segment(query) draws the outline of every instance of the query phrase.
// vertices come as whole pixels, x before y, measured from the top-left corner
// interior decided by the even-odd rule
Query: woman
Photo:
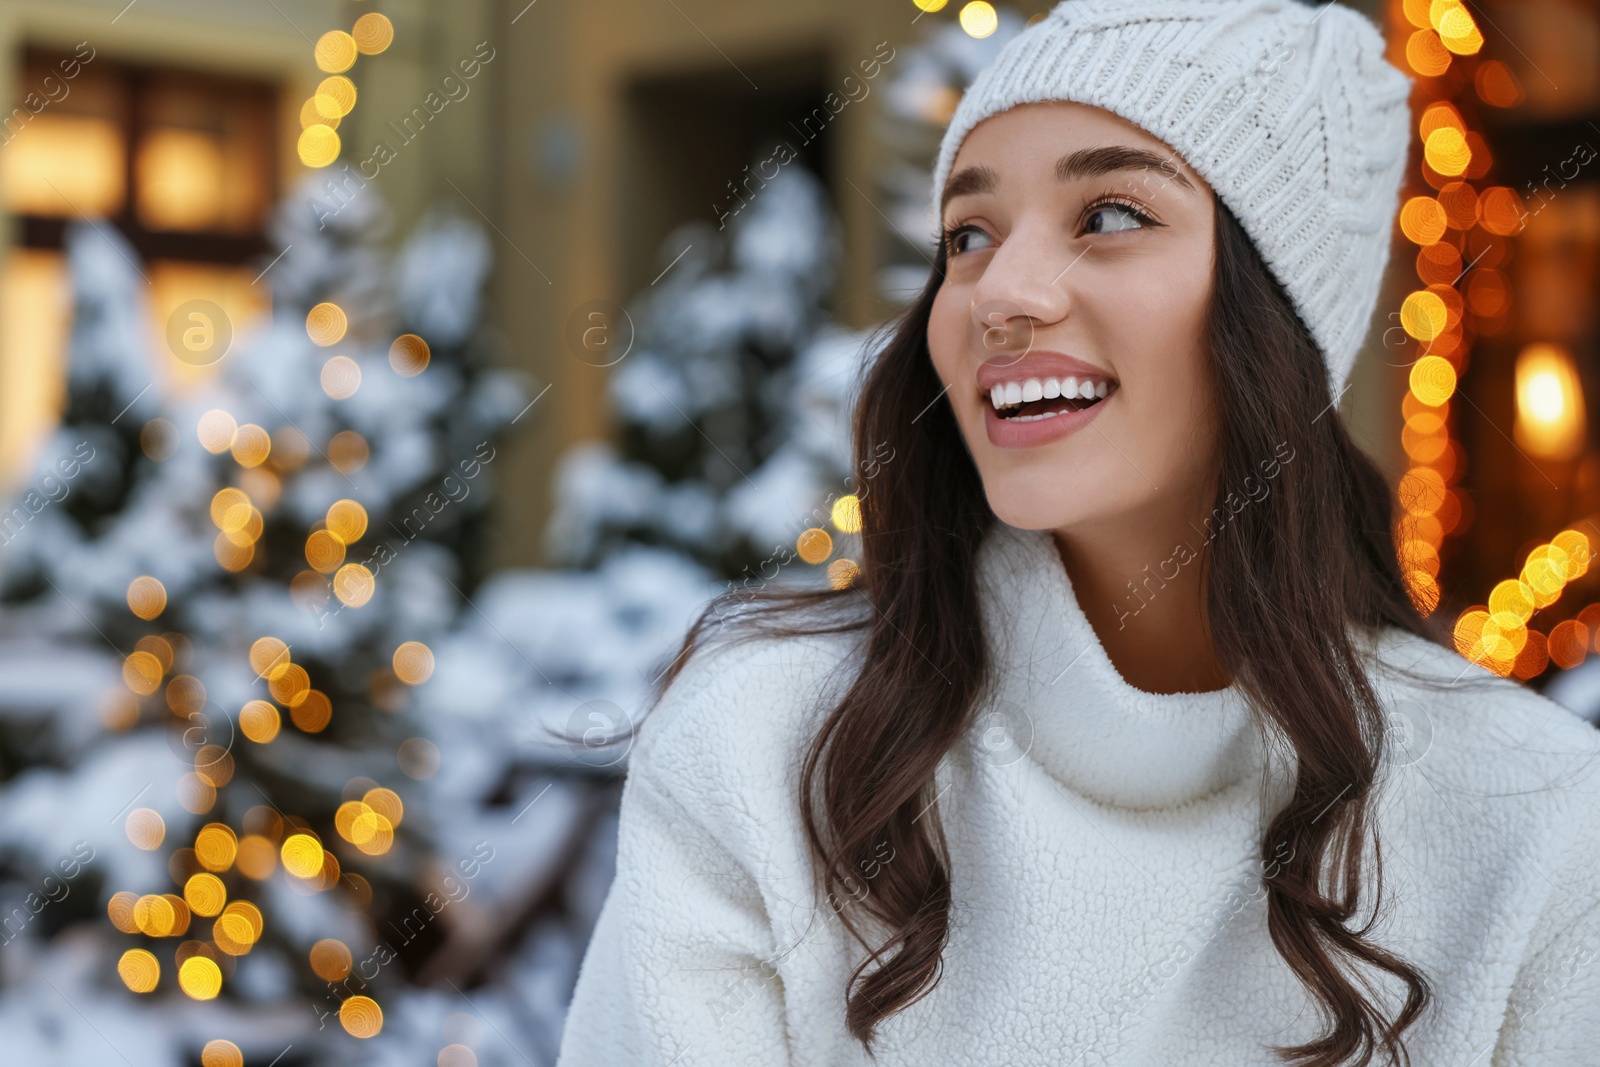
[[[1600,1045],[1600,734],[1544,698],[1463,659],[1409,598],[1396,555],[1392,491],[1343,427],[1336,404],[1376,303],[1409,139],[1408,80],[1385,62],[1376,28],[1351,10],[1274,0],[1066,0],[1003,49],[963,97],[934,172],[941,236],[932,276],[871,365],[854,415],[863,525],[860,575],[846,591],[736,591],[716,600],[689,633],[633,751],[622,803],[617,874],[582,966],[558,1062],[562,1064],[1479,1064],[1496,1067],[1591,1063]],[[732,625],[736,641],[700,648],[711,622]]]

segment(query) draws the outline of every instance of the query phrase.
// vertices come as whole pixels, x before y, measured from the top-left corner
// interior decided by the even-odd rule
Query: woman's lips
[[[1067,410],[1050,417],[1024,421],[1002,418],[985,396],[982,401],[986,433],[990,443],[996,447],[1011,449],[1034,447],[1054,441],[1069,435],[1086,426],[1098,417],[1100,411],[1115,398],[1117,390],[1113,389],[1107,397],[1079,410]]]

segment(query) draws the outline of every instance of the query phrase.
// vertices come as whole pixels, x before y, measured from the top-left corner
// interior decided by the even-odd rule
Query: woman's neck
[[[1180,538],[1158,550],[1150,538],[1100,537],[1056,531],[1053,539],[1079,603],[1116,670],[1129,685],[1151,693],[1208,692],[1226,688],[1231,682],[1217,662],[1205,623],[1201,552],[1205,550],[1198,537]]]

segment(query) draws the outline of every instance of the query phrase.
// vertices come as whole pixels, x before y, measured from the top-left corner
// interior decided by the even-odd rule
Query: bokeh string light
[[[1493,163],[1488,143],[1466,118],[1478,101],[1492,107],[1513,107],[1524,98],[1515,74],[1502,61],[1480,59],[1484,39],[1469,9],[1459,0],[1394,0],[1392,21],[1403,44],[1404,62],[1418,75],[1420,175],[1431,191],[1409,197],[1400,210],[1400,231],[1417,247],[1416,272],[1421,286],[1403,299],[1398,322],[1415,354],[1402,407],[1402,445],[1410,464],[1399,485],[1403,514],[1395,535],[1410,595],[1427,614],[1438,608],[1441,551],[1446,537],[1463,533],[1471,521],[1470,499],[1456,487],[1465,467],[1465,449],[1451,434],[1452,401],[1476,335],[1499,335],[1508,327],[1513,295],[1504,269],[1511,254],[1510,238],[1520,232],[1526,213],[1520,194],[1506,186],[1477,187]],[[1588,536],[1568,528],[1530,552],[1518,577],[1497,583],[1486,602],[1463,609],[1452,626],[1457,649],[1465,657],[1504,676],[1531,679],[1552,664],[1566,670],[1594,651],[1600,631],[1600,605],[1592,605],[1545,633],[1529,626],[1534,613],[1557,602],[1567,584],[1586,573],[1592,552]],[[1472,66],[1445,77],[1465,62]]]

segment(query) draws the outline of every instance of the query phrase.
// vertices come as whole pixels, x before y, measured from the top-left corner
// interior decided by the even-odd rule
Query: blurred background
[[[577,968],[611,876],[626,745],[604,743],[632,720],[699,608],[730,586],[850,583],[859,521],[849,469],[849,405],[871,330],[922,288],[932,262],[935,222],[926,205],[933,154],[962,89],[999,47],[1050,5],[921,0],[451,0],[0,0],[0,858],[0,1033],[19,1064],[551,1064]],[[1600,717],[1600,580],[1588,570],[1600,533],[1600,446],[1586,414],[1600,404],[1600,7],[1591,0],[1379,0],[1355,4],[1385,30],[1393,63],[1415,76],[1415,145],[1381,300],[1341,411],[1397,484],[1405,518],[1395,530],[1416,602],[1450,620],[1461,653],[1540,689],[1591,722]]]

